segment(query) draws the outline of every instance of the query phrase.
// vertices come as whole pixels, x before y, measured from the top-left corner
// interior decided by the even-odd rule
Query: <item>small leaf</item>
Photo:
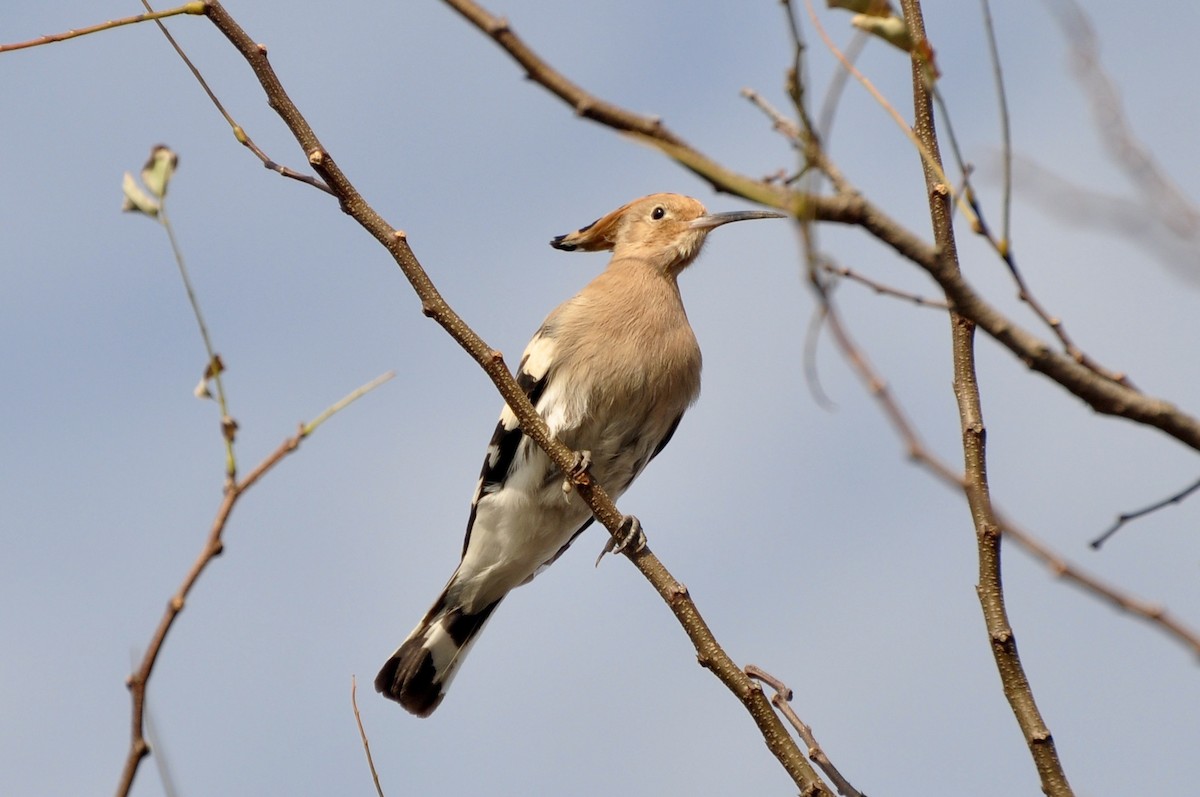
[[[141,174],[142,179],[146,187],[152,194],[160,199],[164,198],[171,178],[178,165],[178,155],[164,145],[158,144],[152,150],[150,156],[143,168]]]
[[[940,72],[936,65],[934,51],[926,38],[915,44],[905,20],[896,16],[877,16],[866,14],[857,14],[850,20],[853,26],[878,37],[898,48],[915,56],[925,72],[926,78],[930,83],[935,82],[940,76]]]
[[[851,24],[856,27],[880,38],[900,49],[911,53],[913,48],[913,41],[908,28],[903,19],[895,16],[875,16],[867,14],[856,14],[851,20]]]
[[[124,196],[124,200],[122,204],[122,212],[139,212],[151,217],[157,217],[160,205],[140,187],[129,172],[125,172],[122,184],[122,189]]]
[[[206,367],[204,379],[210,379],[219,374],[224,372],[226,369],[219,353],[214,353],[212,359]]]

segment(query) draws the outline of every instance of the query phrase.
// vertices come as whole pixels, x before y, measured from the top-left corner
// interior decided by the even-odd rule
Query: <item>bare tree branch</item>
[[[1001,153],[1003,174],[1002,183],[1002,216],[1000,240],[1002,251],[1006,252],[1011,249],[1012,154],[1011,125],[1008,104],[998,44],[989,0],[981,0],[984,28],[987,38],[990,59],[997,98],[1001,137]]]
[[[986,464],[986,434],[975,365],[974,342],[975,323],[955,312],[951,314],[951,327],[955,393],[961,421],[965,490],[976,532],[979,561],[978,593],[1003,689],[1026,740],[1045,793],[1049,797],[1073,795],[1050,732],[1038,708],[1018,653],[1014,632],[1007,616],[1001,575],[999,526],[991,503]],[[959,267],[950,204],[944,192],[937,191],[938,173],[924,164],[931,219],[942,268],[948,273],[959,273]],[[925,68],[914,56],[912,68],[915,120],[914,129],[935,161],[941,159]],[[924,23],[919,0],[902,0],[905,21],[914,40],[925,39]]]
[[[146,688],[167,635],[185,606],[190,591],[206,568],[224,549],[223,537],[231,512],[241,496],[281,461],[298,448],[302,442],[328,414],[323,414],[317,422],[301,426],[295,435],[287,439],[255,468],[236,483],[228,485],[202,550],[169,602],[138,666],[127,680],[132,702],[131,743],[116,793],[120,797],[129,794],[140,763],[151,751],[145,734],[146,712]],[[366,390],[391,378],[392,373],[381,377],[337,403],[334,407],[339,409],[363,394]]]
[[[253,41],[218,1],[208,3],[208,17],[246,59],[267,95],[269,106],[278,113],[308,157],[310,163],[339,200],[342,208],[389,251],[421,300],[423,313],[437,322],[481,365],[518,419],[524,432],[566,473],[571,471],[575,454],[555,438],[513,378],[500,352],[487,345],[445,302],[408,245],[405,233],[389,225],[361,196],[335,162],[287,94],[267,60],[266,49]],[[806,795],[829,795],[829,791],[796,745],[757,684],[751,681],[717,642],[683,585],[676,581],[647,546],[639,551],[625,550],[626,555],[666,601],[695,646],[700,664],[710,670],[738,697],[757,724],[767,746]],[[623,517],[601,486],[585,474],[576,481],[576,489],[600,522],[614,535],[620,532]],[[496,36],[506,36],[507,26],[498,23],[493,27]]]

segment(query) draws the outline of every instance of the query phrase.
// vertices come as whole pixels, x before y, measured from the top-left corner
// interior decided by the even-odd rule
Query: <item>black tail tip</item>
[[[426,651],[417,649],[422,654],[417,661],[403,649],[387,661],[375,679],[375,689],[385,697],[395,701],[412,714],[424,718],[432,714],[444,697],[440,683],[434,681],[436,671],[431,657]]]

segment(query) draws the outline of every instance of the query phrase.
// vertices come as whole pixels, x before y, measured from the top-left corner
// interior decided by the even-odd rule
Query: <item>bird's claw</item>
[[[634,515],[625,515],[617,533],[609,538],[596,561],[596,567],[607,553],[620,554],[628,549],[635,553],[642,551],[647,546],[647,539],[639,520]]]
[[[573,463],[566,473],[566,477],[563,482],[562,487],[564,494],[569,494],[573,491],[575,484],[583,483],[587,476],[592,463],[591,451],[585,450],[574,452]]]

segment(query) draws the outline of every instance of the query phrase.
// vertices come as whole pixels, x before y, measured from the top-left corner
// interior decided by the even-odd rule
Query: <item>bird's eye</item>
[[[659,220],[665,217],[665,210],[662,206],[658,206],[653,209],[650,217],[654,220]]]

